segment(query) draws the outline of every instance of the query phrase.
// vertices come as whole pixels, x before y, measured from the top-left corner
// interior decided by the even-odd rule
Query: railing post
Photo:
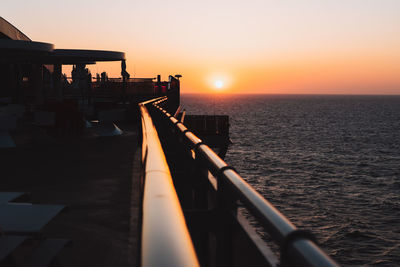
[[[191,220],[192,226],[194,230],[192,234],[193,236],[193,240],[195,241],[196,249],[201,265],[208,266],[215,266],[210,264],[212,260],[210,257],[210,241],[211,225],[213,224],[212,211],[209,210],[207,192],[208,194],[208,189],[206,185],[202,179],[206,174],[207,170],[203,165],[200,158],[192,155],[186,155],[191,158],[191,168],[190,172],[192,179],[191,178],[192,184],[193,194],[192,196],[193,200],[193,204],[191,212],[197,215]]]
[[[194,180],[195,187],[194,190],[194,207],[198,209],[204,209],[204,210],[209,208],[208,201],[208,190],[206,184],[204,180],[204,177],[206,177],[208,173],[207,169],[202,162],[202,161],[197,152],[195,152],[195,156],[193,160],[194,164],[192,172],[195,179]]]
[[[237,205],[236,201],[234,197],[226,187],[226,184],[223,178],[222,179],[220,174],[217,178],[217,213],[219,218],[218,223],[218,232],[216,233],[217,239],[217,266],[233,266],[233,233],[234,235],[232,220],[231,216],[236,216],[237,212]]]

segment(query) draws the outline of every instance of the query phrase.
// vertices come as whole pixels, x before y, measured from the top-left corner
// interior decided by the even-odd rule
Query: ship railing
[[[139,105],[141,115],[142,137],[142,163],[143,169],[142,173],[143,189],[141,253],[141,266],[199,266],[198,261],[185,221],[184,217],[172,180],[171,176],[159,138],[151,117],[146,107],[149,102],[144,102]]]
[[[247,237],[258,252],[256,254],[262,257],[262,265],[269,266],[338,266],[317,244],[316,240],[309,231],[298,229],[268,201],[243,179],[234,168],[230,166],[182,123],[166,111],[163,107],[166,103],[166,96],[151,103],[154,120],[163,120],[163,125],[160,129],[169,128],[179,141],[194,162],[197,169],[195,173],[206,173],[206,179],[216,193],[216,203],[212,204],[214,212],[214,219],[223,220],[222,226],[217,229],[223,232],[217,234],[216,266],[227,266],[236,265],[231,261],[235,256],[235,252],[232,246],[234,242],[232,238],[233,232],[232,223],[221,218],[220,214],[227,214],[229,218],[234,220],[246,233]],[[238,210],[239,205],[252,214],[259,224],[280,249],[274,254],[267,244],[258,236],[251,225]],[[210,202],[210,196],[205,196],[206,201]],[[217,220],[210,223],[218,224]],[[210,264],[209,258],[206,265]],[[206,223],[200,227],[206,227]],[[249,257],[248,262],[253,261]],[[200,263],[202,259],[199,255]]]

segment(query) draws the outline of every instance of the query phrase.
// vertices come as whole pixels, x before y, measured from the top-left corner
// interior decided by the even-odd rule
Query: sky
[[[19,0],[1,0],[1,15],[33,40],[54,43],[56,48],[92,49],[122,51],[126,53],[128,71],[132,77],[154,77],[160,73],[165,80],[169,75],[182,74],[182,92],[195,93],[328,94],[400,94],[400,0],[394,0],[204,0],[200,1],[184,0],[157,1],[153,0],[115,0],[111,1],[77,0],[62,1],[38,0],[33,1]],[[107,71],[110,77],[120,77],[120,63],[102,63],[91,67],[92,73]]]

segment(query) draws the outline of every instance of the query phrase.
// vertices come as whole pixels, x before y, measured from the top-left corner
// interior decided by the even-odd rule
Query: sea
[[[234,166],[244,179],[250,184],[299,228],[311,230],[316,236],[322,248],[335,260],[343,266],[400,266],[400,96],[361,96],[327,95],[207,95],[183,94],[182,103],[188,114],[230,115],[230,136],[232,143],[225,158],[228,164]]]

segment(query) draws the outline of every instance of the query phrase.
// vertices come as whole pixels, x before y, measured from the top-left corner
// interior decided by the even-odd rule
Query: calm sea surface
[[[361,265],[394,266],[400,264],[400,96],[332,96],[242,95],[212,96],[208,95],[182,95],[182,103],[189,114],[225,114],[230,116],[230,133],[233,144],[229,149],[225,160],[236,168],[241,175],[298,227],[313,230],[322,246],[335,260],[344,265]]]

